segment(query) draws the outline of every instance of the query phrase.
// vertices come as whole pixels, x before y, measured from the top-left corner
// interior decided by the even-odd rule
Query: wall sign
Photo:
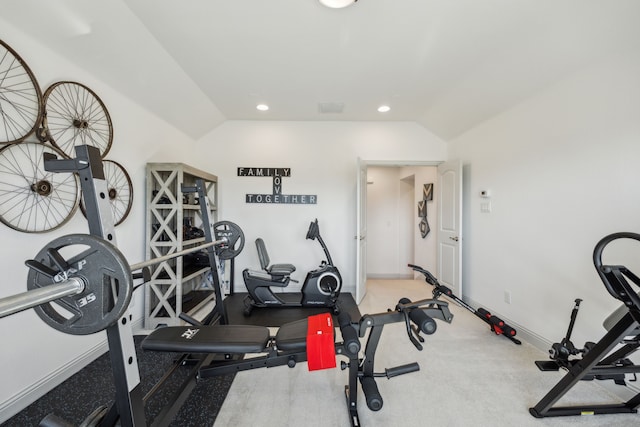
[[[418,215],[421,219],[419,223],[419,227],[421,234],[422,238],[426,237],[430,231],[430,227],[428,223],[427,216],[427,201],[433,200],[433,183],[423,184],[423,200],[418,202]]]
[[[283,194],[282,191],[283,178],[287,178],[291,177],[291,168],[271,168],[249,167],[237,167],[237,176],[248,177],[267,177],[272,178],[273,185],[271,194],[246,194],[245,199],[245,203],[280,204],[317,204],[317,195]]]

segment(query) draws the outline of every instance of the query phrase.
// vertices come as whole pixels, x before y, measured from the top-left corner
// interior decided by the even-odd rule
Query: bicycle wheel
[[[7,44],[0,40],[0,144],[21,142],[36,129],[40,122],[42,111],[42,93],[33,73],[19,55]]]
[[[114,225],[116,226],[123,222],[129,214],[133,200],[133,189],[132,182],[128,174],[122,165],[114,161],[106,160],[102,161],[108,192],[109,200],[113,217]],[[86,212],[84,202],[84,194],[80,202],[80,210],[86,218]]]
[[[106,156],[111,146],[113,137],[112,124],[108,111],[98,96],[90,88],[78,83],[65,81],[55,83],[46,90],[44,96],[44,110],[43,123],[47,139],[64,153],[66,158],[74,158],[76,154],[74,147],[78,145],[92,145],[99,149],[102,159]]]
[[[76,174],[48,172],[44,168],[43,153],[50,152],[61,158],[62,153],[53,147],[38,143],[24,142],[19,144],[13,144],[3,147],[0,151],[0,221],[6,225],[16,230],[30,233],[36,233],[48,231],[55,229],[67,222],[78,207],[80,195],[79,186],[79,180]]]

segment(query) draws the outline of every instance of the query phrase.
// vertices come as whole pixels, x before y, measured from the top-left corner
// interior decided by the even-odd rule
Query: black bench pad
[[[146,350],[188,353],[259,353],[264,352],[270,336],[268,327],[245,325],[215,325],[202,327],[188,326],[165,327],[155,330],[145,338],[140,347]]]
[[[300,320],[284,324],[279,328],[275,338],[277,349],[284,351],[306,351],[306,344],[308,323],[306,318]]]

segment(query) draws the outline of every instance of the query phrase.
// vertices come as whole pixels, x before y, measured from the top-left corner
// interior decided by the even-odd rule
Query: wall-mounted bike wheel
[[[28,66],[16,52],[0,39],[0,144],[21,142],[36,129],[40,122],[42,111],[42,93],[34,75]]]
[[[38,143],[22,142],[24,143],[7,145],[0,150],[0,221],[13,229],[24,232],[35,233],[49,231],[59,227],[68,221],[78,207],[80,195],[80,188],[77,175],[70,173],[61,173],[47,172],[44,168],[43,153],[52,153],[59,157],[63,154],[53,147]]]
[[[128,174],[122,165],[114,161],[106,160],[102,160],[103,168],[108,190],[108,196],[113,216],[114,225],[118,225],[124,221],[130,212],[133,200],[133,187],[132,182]],[[80,208],[83,214],[86,218],[83,196],[80,202]]]
[[[98,96],[89,88],[79,83],[65,81],[55,83],[46,90],[44,96],[44,112],[43,125],[46,139],[61,150],[67,158],[75,158],[75,145],[90,145],[99,149],[102,158],[104,158],[111,147],[113,136],[112,122],[105,106]]]

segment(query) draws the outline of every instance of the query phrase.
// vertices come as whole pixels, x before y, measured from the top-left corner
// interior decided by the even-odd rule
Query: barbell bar
[[[200,245],[196,247],[185,249],[184,250],[168,254],[160,257],[154,258],[131,265],[130,268],[132,272],[138,271],[144,268],[188,254],[200,251],[210,247],[215,246],[222,245],[228,243],[228,239],[224,236],[222,239]]]
[[[55,239],[39,251],[34,259],[26,261],[29,270],[27,284],[28,291],[0,299],[0,318],[28,309],[33,308],[41,319],[50,326],[64,333],[80,335],[91,334],[105,329],[113,324],[126,313],[134,289],[132,272],[188,254],[216,246],[216,251],[224,251],[227,260],[238,255],[244,245],[244,235],[239,227],[231,222],[226,221],[220,235],[216,233],[218,240],[138,263],[130,266],[123,254],[111,243],[97,236],[82,234],[71,234]]]
[[[36,289],[0,299],[0,318],[5,317],[36,306],[56,300],[63,297],[79,294],[84,290],[85,286],[83,281],[77,277],[72,277],[62,282],[53,284],[39,289]]]
[[[0,299],[0,318],[64,298],[81,294],[86,288],[85,281],[79,276],[67,278],[60,283],[46,284],[40,283],[40,287],[15,295]],[[87,272],[91,267],[87,266],[86,257],[99,253],[101,258],[105,258],[105,252],[96,248],[99,241],[91,236],[77,235],[63,236],[62,240],[56,239],[55,243],[47,245],[45,252],[47,257],[59,267],[60,259],[55,256],[61,248],[78,244],[91,248],[87,254],[83,253],[80,262],[82,268],[78,269],[72,266],[74,262],[66,262],[66,271],[57,271],[42,261],[31,260],[27,263],[31,268],[37,270],[32,279],[40,282],[40,276],[49,277],[55,282],[55,276],[69,274],[70,269],[78,271],[83,270]],[[219,240],[135,264],[129,267],[130,272],[138,271],[146,267],[153,265],[214,246],[228,243],[227,237]],[[110,248],[110,254],[116,248]]]

